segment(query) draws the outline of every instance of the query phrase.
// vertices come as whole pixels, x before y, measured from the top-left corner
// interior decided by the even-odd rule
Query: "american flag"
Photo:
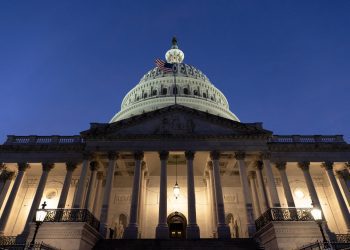
[[[173,72],[173,64],[169,63],[167,63],[164,61],[160,59],[156,59],[155,62],[156,66],[162,71],[166,73],[171,72]]]

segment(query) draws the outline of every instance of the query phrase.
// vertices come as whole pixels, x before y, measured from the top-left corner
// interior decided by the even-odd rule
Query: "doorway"
[[[167,219],[167,223],[169,228],[169,237],[172,239],[185,239],[186,237],[186,230],[187,222],[186,218],[182,213],[178,212],[174,212],[170,214]]]

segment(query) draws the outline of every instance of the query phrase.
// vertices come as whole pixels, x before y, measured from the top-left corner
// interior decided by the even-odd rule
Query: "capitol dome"
[[[172,72],[167,72],[156,67],[146,73],[135,87],[129,91],[122,101],[121,110],[111,119],[110,123],[116,122],[121,120],[176,104],[181,105],[239,122],[238,117],[229,110],[229,105],[226,98],[222,92],[214,86],[206,76],[199,70],[193,66],[183,63],[184,57],[184,53],[178,47],[175,37],[172,42],[172,48],[165,53],[165,58],[168,65],[172,64]]]

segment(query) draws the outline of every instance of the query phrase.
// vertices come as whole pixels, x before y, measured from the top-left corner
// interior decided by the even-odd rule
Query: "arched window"
[[[178,94],[178,90],[177,87],[174,87],[173,90],[173,94]]]
[[[207,98],[207,94],[205,93],[203,93],[203,97],[206,98]]]
[[[144,93],[143,97],[144,99],[147,98],[147,93]]]
[[[157,94],[157,90],[153,90],[152,92],[152,96],[156,96]]]
[[[193,93],[194,95],[198,96],[199,95],[197,90],[194,90]]]
[[[185,89],[183,90],[185,95],[188,95],[189,93],[188,89],[187,88],[183,88]]]
[[[168,89],[164,88],[162,90],[162,95],[166,95],[167,94],[167,90]]]

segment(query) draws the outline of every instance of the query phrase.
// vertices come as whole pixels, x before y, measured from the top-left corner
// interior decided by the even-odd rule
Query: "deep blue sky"
[[[185,52],[185,62],[194,65],[205,73],[213,83],[226,95],[232,111],[244,122],[264,122],[264,127],[278,134],[345,134],[346,141],[350,141],[350,1],[279,1],[233,1],[84,1],[15,1],[5,0],[0,3],[0,142],[4,141],[7,134],[26,135],[34,134],[43,135],[72,135],[89,128],[89,122],[107,122],[119,109],[123,97],[153,65],[154,58],[164,56],[173,35],[178,37],[180,48]]]

